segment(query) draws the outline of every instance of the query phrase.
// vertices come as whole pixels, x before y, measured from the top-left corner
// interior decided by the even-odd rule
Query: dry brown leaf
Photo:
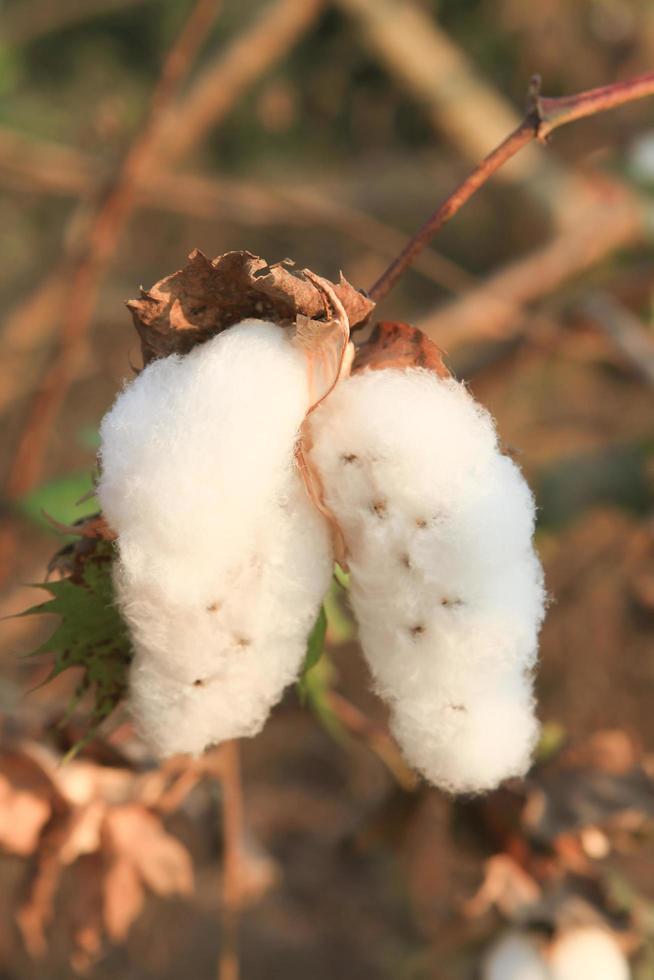
[[[101,854],[95,853],[82,856],[70,870],[70,877],[64,885],[65,890],[64,912],[65,918],[64,928],[68,926],[71,932],[74,946],[70,959],[73,970],[78,974],[84,974],[90,971],[102,953],[103,940],[102,889],[104,862]]]
[[[144,363],[174,353],[186,354],[196,345],[247,317],[270,319],[278,323],[292,325],[300,315],[314,320],[324,315],[324,296],[306,276],[291,272],[281,264],[270,266],[265,260],[246,251],[231,251],[212,260],[196,249],[184,268],[161,280],[137,299],[127,302],[141,340]],[[334,291],[344,308],[352,327],[365,323],[375,305],[341,276],[339,283],[333,285]]]
[[[132,798],[137,784],[137,777],[132,771],[122,768],[100,765],[85,759],[77,759],[57,768],[53,775],[54,779],[63,796],[74,806],[84,806],[96,800],[101,800],[108,804],[118,804],[126,802]]]
[[[72,535],[84,538],[108,540],[115,540],[117,536],[115,532],[109,527],[103,515],[99,513],[80,520],[70,525],[60,522],[44,511],[43,515],[50,525],[56,530],[63,534]]]
[[[339,381],[349,374],[354,353],[353,347],[350,343],[350,325],[347,313],[330,282],[306,269],[304,274],[324,297],[326,307],[332,318],[325,322],[309,318],[303,314],[298,314],[293,341],[306,357],[309,389],[309,413],[313,411],[331,392]]]
[[[485,862],[484,879],[478,891],[465,905],[464,911],[467,916],[477,917],[486,913],[490,907],[495,906],[509,919],[515,918],[528,907],[538,901],[542,892],[535,880],[511,857],[505,854],[497,854]]]
[[[59,849],[66,836],[66,821],[58,821],[42,837],[37,864],[27,899],[17,911],[16,920],[26,948],[30,956],[37,958],[43,957],[47,950],[45,931],[53,915],[54,901],[59,884],[63,867],[59,858]]]
[[[111,863],[104,876],[102,884],[103,892],[103,918],[107,934],[113,942],[119,943],[125,940],[133,923],[141,912],[145,898],[145,890],[139,874],[131,860],[125,857],[117,856]]]
[[[95,853],[101,847],[101,829],[106,811],[106,804],[101,800],[93,800],[92,802],[79,808],[71,814],[68,834],[61,846],[59,852],[59,859],[63,865],[73,864],[80,856]]]
[[[46,795],[37,793],[29,785],[17,783],[7,771],[6,759],[0,760],[0,845],[13,854],[19,854],[24,857],[34,853],[38,845],[41,834],[52,813],[52,803]]]
[[[191,858],[185,847],[165,830],[159,818],[138,804],[132,803],[115,807],[108,811],[105,821],[105,828],[108,844],[114,854],[132,862],[144,883],[157,894],[164,896],[174,894],[187,895],[193,891],[193,872]]]
[[[432,371],[442,378],[450,378],[451,374],[443,362],[443,354],[439,347],[420,330],[406,323],[383,321],[377,323],[369,339],[357,349],[352,369],[353,373],[365,370],[381,370],[387,368],[402,368],[421,367]]]

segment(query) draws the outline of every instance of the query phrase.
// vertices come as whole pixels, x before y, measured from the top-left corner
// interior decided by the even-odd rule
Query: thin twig
[[[461,297],[448,302],[420,319],[418,326],[448,352],[470,340],[507,340],[524,326],[524,310],[619,249],[637,242],[644,234],[645,214],[637,199],[615,187],[611,187],[599,202],[580,216],[575,225],[555,235],[551,240],[491,273],[487,279]]]
[[[580,311],[598,324],[615,345],[628,359],[638,374],[652,385],[654,385],[654,337],[651,332],[646,330],[641,320],[628,309],[616,301],[614,297],[602,292],[595,292],[586,297],[579,306]]]
[[[404,761],[394,741],[386,728],[371,719],[341,694],[332,689],[327,693],[326,697],[329,708],[348,732],[366,744],[369,748],[383,763],[399,785],[406,791],[414,791],[418,783],[418,779]]]
[[[121,233],[135,202],[138,183],[147,169],[156,150],[163,115],[180,88],[217,13],[217,0],[197,0],[183,29],[173,44],[165,60],[159,80],[154,90],[146,117],[111,186],[92,218],[85,247],[75,264],[64,302],[65,317],[62,324],[56,352],[44,375],[29,412],[8,477],[6,491],[10,499],[15,499],[35,485],[41,473],[45,448],[51,427],[77,369],[94,309],[98,290]]]
[[[304,226],[316,222],[343,231],[347,236],[383,256],[394,256],[407,240],[406,234],[378,218],[351,205],[335,201],[311,185],[268,186],[224,175],[215,178],[201,175],[175,172],[150,173],[147,183],[138,187],[138,206],[221,221],[226,220],[241,224],[277,223]],[[68,146],[21,134],[0,125],[0,178],[5,185],[76,197],[91,195],[97,187],[98,160]],[[417,272],[451,292],[460,292],[474,284],[476,279],[451,260],[431,249],[427,249],[417,257],[414,267]]]
[[[312,186],[267,186],[225,175],[215,178],[198,174],[149,171],[147,181],[139,182],[136,206],[240,225],[280,225],[304,228],[318,224],[338,231],[350,241],[358,242],[379,258],[379,265],[396,255],[408,239],[404,233],[382,220],[348,204],[336,203],[332,197]],[[64,300],[70,271],[65,259],[37,289],[8,313],[3,326],[2,339],[4,358],[0,366],[0,414],[15,400],[30,391],[38,374],[45,339],[56,323],[56,312]],[[97,192],[97,174],[102,170],[100,161],[70,147],[31,137],[0,127],[0,182],[6,186],[78,197],[84,202]],[[477,284],[476,278],[452,261],[428,247],[416,259],[414,271],[455,295]]]
[[[649,72],[634,79],[561,98],[541,98],[539,91],[540,80],[535,76],[530,92],[530,108],[521,124],[475,168],[473,172],[453,191],[422,226],[400,254],[390,265],[370,289],[369,294],[377,303],[387,295],[408,267],[441,227],[454,216],[479,188],[513,156],[534,140],[545,141],[554,129],[580,118],[608,110],[620,105],[654,94],[654,72]]]
[[[446,199],[411,239],[402,251],[382,274],[369,291],[371,298],[378,302],[388,294],[402,275],[427,245],[439,229],[452,218],[483,184],[513,156],[534,138],[534,121],[529,118],[494,150],[482,162]]]
[[[248,88],[285,54],[289,49],[310,27],[324,8],[325,0],[277,0],[264,9],[255,21],[227,48],[223,54],[205,68],[189,92],[168,114],[164,121],[160,148],[161,162],[170,165],[189,153],[193,147],[199,145],[209,130],[215,127],[233,107],[244,91]]]
[[[238,939],[242,884],[241,865],[241,855],[243,836],[243,806],[239,746],[236,740],[222,745],[221,754],[222,818],[224,852],[222,932],[218,974],[218,980],[239,980],[239,958]]]
[[[414,0],[336,0],[339,6],[355,19],[373,55],[381,61],[397,82],[421,107],[435,130],[467,160],[475,163],[519,125],[522,118],[508,99],[491,85],[467,54],[442,27],[431,8]],[[518,185],[522,195],[527,195],[544,210],[554,225],[569,224],[589,193],[589,182],[581,174],[569,169],[553,156],[540,154],[533,146],[515,156],[497,172],[498,179]]]
[[[37,391],[9,473],[7,495],[18,497],[39,482],[48,435],[80,360],[97,290],[114,250],[106,247],[112,236],[115,244],[132,208],[143,175],[189,151],[230,108],[235,100],[299,38],[323,8],[324,0],[277,0],[206,69],[187,95],[172,106],[178,85],[163,99],[156,93],[157,112],[154,116],[156,124],[148,128],[147,153],[143,151],[144,136],[142,132],[121,170],[129,179],[124,182],[128,193],[122,194],[121,179],[116,182],[96,216],[95,226],[102,234],[88,234],[81,263],[76,256],[59,264],[57,272],[72,284],[66,295],[74,299],[60,334],[58,350],[42,386]],[[99,261],[90,261],[94,247],[99,245]],[[213,0],[210,13],[215,14],[217,2]],[[183,66],[176,54],[171,62]],[[176,46],[180,50],[183,40],[180,36]]]
[[[538,97],[538,104],[541,121],[537,135],[538,139],[544,142],[553,130],[572,121],[612,109],[625,104],[654,94],[654,72],[647,72],[632,79],[600,87],[575,95],[556,98]]]

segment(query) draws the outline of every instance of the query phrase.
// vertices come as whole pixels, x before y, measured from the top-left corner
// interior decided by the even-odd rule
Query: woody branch
[[[542,97],[540,93],[540,76],[534,76],[530,82],[526,115],[518,127],[490,153],[478,165],[439,206],[410,240],[402,251],[385,270],[368,292],[377,303],[385,298],[406,270],[429,243],[433,237],[493,175],[524,147],[535,140],[545,143],[553,131],[570,122],[611,109],[632,101],[654,94],[654,72],[649,72],[629,80],[589,90],[575,95],[556,98]]]

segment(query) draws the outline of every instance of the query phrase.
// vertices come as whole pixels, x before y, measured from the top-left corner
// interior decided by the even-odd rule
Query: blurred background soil
[[[395,777],[378,752],[385,712],[371,693],[342,593],[331,602],[328,686],[368,718],[363,737],[330,732],[291,690],[262,734],[242,747],[248,875],[239,932],[243,978],[448,978],[470,980],[479,974],[483,949],[508,922],[521,927],[533,918],[551,935],[578,913],[611,929],[641,980],[654,976],[654,548],[653,276],[654,101],[650,99],[570,125],[544,147],[531,146],[467,205],[378,309],[379,316],[417,324],[446,350],[448,363],[495,416],[505,447],[521,464],[538,498],[538,543],[552,604],[543,631],[537,687],[544,734],[537,763],[527,780],[482,800],[457,801]],[[74,505],[92,485],[99,420],[141,356],[125,301],[183,264],[194,247],[212,256],[243,247],[273,263],[289,256],[301,267],[368,288],[432,209],[521,116],[531,73],[541,72],[547,96],[571,93],[646,71],[654,61],[654,6],[646,0],[547,0],[531,5],[514,0],[224,0],[205,32],[143,164],[127,210],[95,268],[88,256],[94,220],[148,124],[143,121],[166,54],[193,6],[180,0],[7,0],[0,11],[0,229],[2,309],[0,379],[3,575],[2,616],[27,608],[61,539],[44,522],[42,510],[66,524],[95,507]],[[123,942],[81,943],[76,927],[74,864],[66,867],[51,904],[45,959],[28,954],[14,919],[29,890],[41,844],[0,858],[0,978],[211,978],[224,941],[221,923],[222,852],[220,780],[206,779],[161,818],[194,859],[195,889],[184,897],[150,895]],[[64,752],[67,738],[53,729],[73,689],[66,676],[28,695],[46,669],[20,658],[48,635],[47,626],[31,618],[2,622],[0,690],[6,751],[28,739]],[[153,768],[122,718],[118,731],[85,752],[93,765],[142,772]],[[61,398],[38,446],[30,441],[43,384],[54,377]],[[91,293],[71,291],[86,263],[98,274]],[[13,797],[0,781],[0,827],[16,818],[2,811]],[[503,884],[471,903],[500,867]],[[51,371],[63,349],[67,369],[59,379]]]

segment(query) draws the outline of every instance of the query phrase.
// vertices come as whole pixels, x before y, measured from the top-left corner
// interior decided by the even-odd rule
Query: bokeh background
[[[530,930],[545,950],[582,923],[607,929],[640,980],[654,977],[654,747],[653,332],[654,100],[645,100],[561,129],[547,147],[532,146],[488,184],[442,232],[380,308],[379,315],[420,325],[448,353],[448,363],[496,417],[506,447],[523,466],[539,505],[538,540],[552,601],[543,634],[538,686],[543,739],[530,777],[483,800],[455,801],[410,781],[385,734],[383,709],[370,693],[343,591],[334,590],[317,713],[290,692],[260,737],[242,747],[244,812],[239,816],[233,757],[156,772],[123,716],[65,767],[58,760],[80,734],[75,715],[59,728],[74,684],[65,676],[32,692],[48,671],[40,661],[20,659],[48,636],[48,626],[34,617],[2,622],[0,688],[0,978],[37,978],[236,978],[233,939],[238,916],[241,977],[368,980],[481,977],[485,952],[505,929]],[[413,231],[466,172],[517,124],[532,73],[542,73],[546,95],[568,94],[646,71],[654,62],[654,5],[646,0],[332,0],[223,0],[198,21],[195,48],[160,80],[166,57],[194,6],[183,0],[5,0],[0,9],[0,372],[3,617],[31,606],[50,557],[63,544],[42,513],[68,524],[96,507],[92,499],[76,504],[92,486],[99,421],[141,354],[124,301],[182,265],[194,247],[211,256],[243,247],[273,262],[289,257],[332,279],[342,270],[356,286],[369,287]],[[240,900],[234,902],[222,830],[230,811],[239,847]]]

